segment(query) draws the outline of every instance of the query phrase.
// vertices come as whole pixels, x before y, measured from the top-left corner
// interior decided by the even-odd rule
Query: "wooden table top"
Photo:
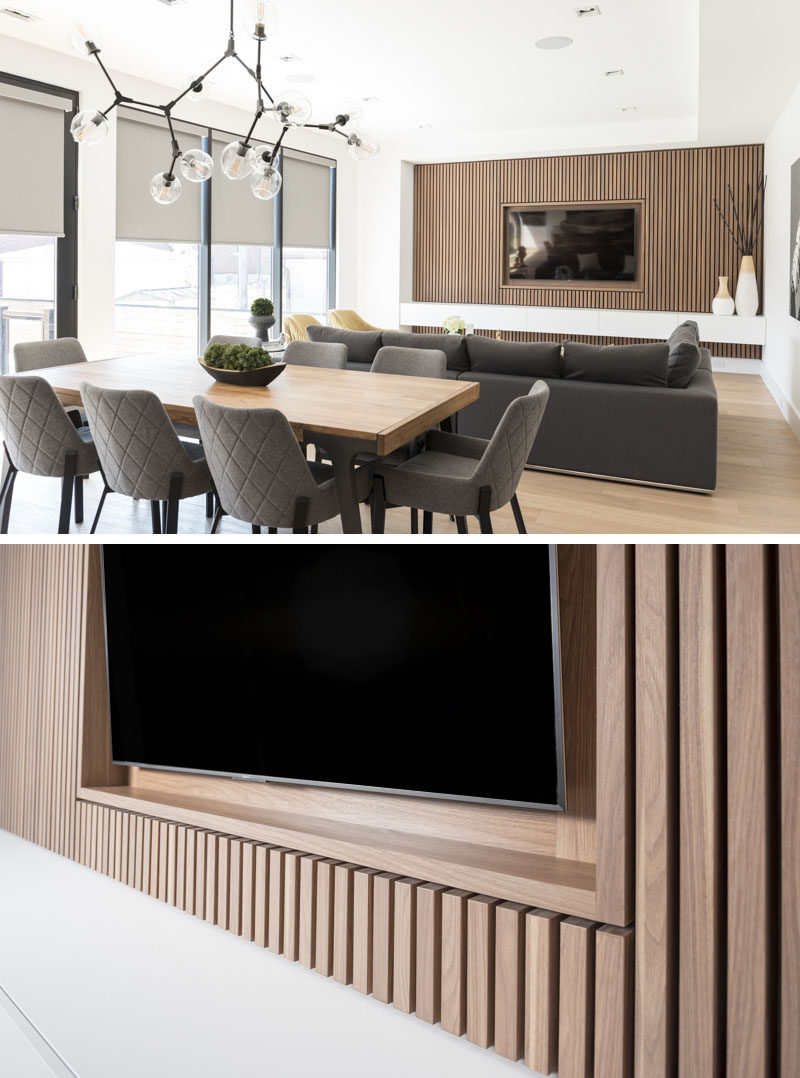
[[[372,441],[379,455],[386,455],[478,399],[479,384],[467,381],[445,380],[290,366],[272,385],[265,388],[240,388],[214,382],[195,360],[143,355],[29,371],[47,380],[65,405],[81,405],[80,386],[84,381],[108,389],[149,389],[159,397],[172,421],[193,424],[196,419],[192,401],[198,393],[219,404],[240,408],[271,407],[284,412],[298,438],[304,430]]]

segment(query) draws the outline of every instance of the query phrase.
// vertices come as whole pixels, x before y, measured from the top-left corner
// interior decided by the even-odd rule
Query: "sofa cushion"
[[[470,371],[557,379],[561,377],[561,345],[557,343],[522,343],[502,341],[477,335],[467,337],[467,350]]]
[[[348,349],[348,362],[371,365],[382,343],[382,335],[380,331],[374,332],[353,331],[318,325],[309,325],[307,329],[308,336],[311,341],[329,343],[344,343]]]
[[[699,328],[696,322],[688,320],[681,325],[671,334],[667,342],[669,349],[668,376],[668,383],[671,388],[686,388],[701,362],[701,353],[699,345]]]
[[[594,345],[564,341],[564,378],[570,380],[667,388],[669,349],[668,344],[654,344],[598,347]]]
[[[469,364],[466,345],[466,338],[458,335],[442,334],[425,334],[403,333],[396,331],[384,331],[382,336],[384,346],[439,350],[444,352],[447,358],[447,369],[462,372],[469,369]]]

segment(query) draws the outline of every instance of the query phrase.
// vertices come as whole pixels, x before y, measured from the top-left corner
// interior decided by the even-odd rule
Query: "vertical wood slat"
[[[324,859],[317,863],[317,887],[315,941],[315,968],[321,975],[328,977],[332,975],[333,969],[334,896],[334,869],[338,862],[332,859]]]
[[[781,894],[779,898],[781,914],[781,982],[780,1077],[789,1078],[795,1073],[800,1053],[800,959],[800,846],[796,837],[800,834],[800,799],[797,795],[797,777],[800,773],[800,637],[800,545],[782,545],[778,552],[779,618],[780,653],[779,660],[779,678],[781,794]]]
[[[353,875],[353,987],[357,992],[367,995],[372,994],[373,961],[374,905],[374,880],[378,870],[368,869],[358,869]]]
[[[249,842],[243,842],[241,846],[241,913],[240,932],[244,939],[253,942],[255,938],[255,891],[256,869],[256,844]]]
[[[680,848],[679,913],[680,933],[679,976],[679,1068],[689,1074],[716,1074],[720,1066],[724,1018],[720,1004],[722,989],[721,925],[725,921],[721,885],[723,788],[721,771],[723,758],[720,643],[718,627],[722,597],[717,551],[712,545],[681,546],[679,566],[680,710]]]
[[[524,1013],[525,963],[525,939],[527,907],[516,903],[506,902],[497,906],[495,932],[495,978],[494,1045],[496,1054],[516,1062],[523,1056],[525,1019]]]
[[[373,888],[373,992],[375,999],[388,1004],[392,1002],[394,974],[393,955],[394,937],[393,933],[395,885],[400,876],[389,873],[381,873],[375,876]]]
[[[560,936],[559,1047],[558,1052],[559,1078],[592,1078],[594,1071],[594,1006],[595,984],[595,944],[596,924],[582,919],[571,917],[561,921]]]
[[[594,1047],[595,1073],[607,1078],[633,1078],[633,1050],[634,1044],[633,1009],[634,931],[632,927],[623,928],[604,926],[596,932],[595,1009],[595,1042]],[[682,1073],[702,1073],[697,1071],[688,1070]]]
[[[284,934],[284,954],[290,961],[297,961],[299,956],[300,881],[300,865],[303,854],[295,851],[287,851],[284,860],[284,907],[283,912]]]
[[[260,946],[266,948],[268,944],[269,899],[270,888],[269,884],[270,868],[269,847],[259,844],[255,849],[255,866],[253,924],[253,938],[255,943]]]
[[[334,918],[333,941],[333,978],[342,985],[352,984],[353,974],[353,898],[355,865],[347,863],[334,866]]]
[[[278,954],[283,954],[284,936],[283,907],[284,902],[285,870],[285,858],[288,851],[282,847],[274,847],[269,850],[269,886],[268,909],[268,948]]]
[[[300,914],[298,958],[302,966],[310,969],[314,969],[316,958],[316,914],[317,892],[317,866],[322,857],[315,855],[309,855],[302,858],[300,868]]]
[[[444,892],[442,896],[441,1020],[442,1028],[447,1032],[459,1037],[466,1033],[467,1023],[466,1005],[467,991],[467,902],[471,893],[460,889],[453,889]]]
[[[485,896],[474,896],[467,901],[467,1023],[466,1036],[469,1041],[485,1048],[492,1047],[494,1034],[495,922],[495,909],[500,900]]]
[[[727,928],[727,1078],[756,1078],[774,1073],[770,995],[770,822],[771,810],[769,765],[772,710],[770,687],[771,640],[768,553],[763,546],[730,545],[726,554],[727,654],[728,923]]]
[[[393,1004],[395,1008],[409,1014],[415,1011],[416,981],[416,892],[422,881],[412,878],[404,877],[395,881],[394,890],[393,961]]]
[[[560,988],[560,929],[561,915],[550,911],[534,910],[526,914],[525,1015],[525,1032],[524,1055],[526,1066],[545,1075],[550,1074],[558,1068],[558,1007]]]
[[[676,978],[675,957],[676,935],[676,744],[676,657],[674,653],[676,580],[673,549],[663,545],[647,545],[636,549],[636,636],[637,660],[636,717],[636,910],[635,965],[635,1070],[652,1078],[671,1078],[676,1068]]]
[[[246,844],[240,839],[232,838],[230,842],[229,854],[228,913],[228,930],[235,935],[242,935],[243,885],[243,849]]]
[[[417,888],[416,939],[416,1014],[418,1018],[432,1024],[438,1023],[441,1015],[442,909],[442,893],[447,889],[442,885],[426,883]]]

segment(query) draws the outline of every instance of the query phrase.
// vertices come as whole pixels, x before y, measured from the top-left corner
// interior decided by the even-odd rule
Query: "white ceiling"
[[[368,107],[368,127],[381,141],[430,140],[468,134],[490,137],[496,132],[575,132],[566,140],[579,147],[609,142],[592,134],[612,131],[619,142],[718,140],[739,122],[737,139],[764,138],[800,75],[795,54],[800,32],[800,4],[795,0],[634,0],[599,0],[600,17],[578,19],[579,0],[408,0],[401,4],[360,0],[275,0],[281,27],[267,49],[265,83],[269,89],[286,86],[287,74],[312,74],[316,80],[300,88],[312,99],[315,120],[328,121],[342,98],[376,97]],[[110,69],[178,87],[210,65],[226,48],[228,0],[188,0],[171,8],[156,0],[77,0],[77,12],[91,14],[100,26],[104,60]],[[66,30],[75,12],[68,0],[13,0],[14,4],[43,18],[28,24],[0,16],[0,32],[67,53]],[[226,104],[250,107],[253,97],[252,83],[232,59],[216,75],[207,95]],[[549,53],[535,48],[535,40],[552,34],[573,37],[573,47]],[[239,35],[238,46],[247,62],[253,63],[255,44]],[[605,79],[604,70],[623,68],[623,78]],[[288,53],[301,58],[287,65],[278,58]]]

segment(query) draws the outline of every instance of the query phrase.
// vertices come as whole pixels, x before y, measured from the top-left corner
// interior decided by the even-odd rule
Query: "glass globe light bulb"
[[[379,153],[379,146],[376,140],[371,136],[365,133],[353,133],[348,140],[347,145],[348,152],[351,157],[357,161],[365,161],[373,158]]]
[[[150,192],[153,199],[160,205],[168,205],[177,201],[181,194],[182,188],[180,180],[176,178],[169,180],[166,173],[158,173],[151,179],[150,186]]]
[[[249,0],[244,4],[240,23],[243,30],[246,34],[256,40],[262,40],[275,35],[278,25],[278,15],[272,3],[267,0]]]
[[[282,177],[280,172],[273,166],[268,165],[264,170],[255,172],[250,180],[250,185],[254,195],[261,200],[271,200],[278,194],[282,185]]]
[[[185,179],[195,183],[201,183],[208,180],[213,175],[214,165],[212,157],[207,153],[199,149],[193,149],[185,152],[180,160],[180,170]]]
[[[78,113],[71,122],[70,131],[74,140],[80,145],[92,145],[97,144],[104,140],[108,132],[109,127],[107,117],[103,114],[92,109],[88,109]]]
[[[236,141],[227,145],[222,153],[220,164],[221,170],[229,179],[236,180],[244,179],[251,175],[254,169],[254,164],[252,158],[252,151],[241,142]]]
[[[357,130],[363,125],[365,117],[365,109],[363,103],[351,100],[342,102],[338,106],[336,112],[336,120],[340,117],[348,117],[343,123],[337,125],[349,131]]]
[[[91,55],[94,50],[99,48],[99,34],[95,23],[91,20],[83,17],[79,17],[73,21],[69,29],[68,38],[70,45],[75,52],[84,57]]]
[[[281,125],[293,128],[299,128],[305,126],[311,118],[312,112],[311,103],[305,95],[297,91],[287,90],[280,93],[277,98],[273,111],[276,118]]]
[[[250,154],[254,172],[263,174],[270,167],[273,148],[264,144],[251,149]]]

